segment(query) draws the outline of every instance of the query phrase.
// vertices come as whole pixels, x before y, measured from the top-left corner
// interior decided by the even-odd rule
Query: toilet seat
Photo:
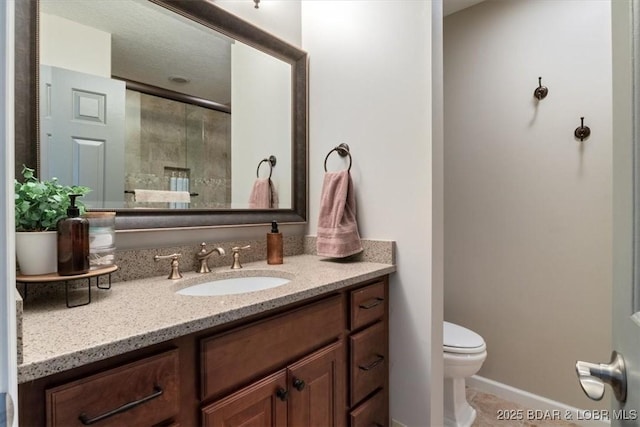
[[[486,345],[482,337],[473,331],[472,331],[459,325],[444,321],[443,324],[443,349],[445,353],[469,354],[483,353],[486,349]]]

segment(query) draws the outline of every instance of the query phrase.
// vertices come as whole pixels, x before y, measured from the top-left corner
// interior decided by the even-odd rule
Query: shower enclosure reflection
[[[125,188],[131,191],[138,189],[186,191],[192,194],[188,205],[177,202],[168,202],[170,208],[227,208],[231,203],[231,114],[131,90],[126,90],[126,131]],[[135,194],[128,192],[124,207],[131,208],[139,207],[162,208],[167,207],[167,203],[156,202],[141,204],[136,202]]]

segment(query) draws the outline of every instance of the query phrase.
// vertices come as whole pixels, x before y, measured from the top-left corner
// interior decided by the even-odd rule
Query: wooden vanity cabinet
[[[344,297],[339,293],[315,303],[205,339],[201,341],[201,368],[202,400],[223,396],[203,408],[203,426],[241,426],[251,419],[250,425],[263,425],[258,419],[270,420],[265,426],[270,426],[272,422],[286,420],[281,425],[303,426],[314,425],[328,427],[345,425],[345,360],[343,338],[346,323]],[[286,417],[281,415],[281,411],[286,412]]]
[[[19,385],[19,413],[21,426],[62,426],[81,425],[88,420],[98,427],[114,425],[161,426],[339,426],[388,426],[388,278],[380,278],[264,314],[188,335]],[[95,420],[115,410],[116,414]]]

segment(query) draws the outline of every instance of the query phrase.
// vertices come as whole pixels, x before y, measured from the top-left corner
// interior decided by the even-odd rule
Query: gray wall
[[[445,96],[445,318],[481,333],[488,345],[488,357],[479,375],[580,408],[607,407],[609,402],[592,403],[581,391],[574,370],[575,360],[608,361],[611,348],[612,102],[610,5],[608,1],[585,1],[500,0],[488,1],[446,17],[444,34]],[[583,115],[593,135],[582,144],[572,136]],[[549,90],[549,96],[538,103],[532,96],[540,75]]]

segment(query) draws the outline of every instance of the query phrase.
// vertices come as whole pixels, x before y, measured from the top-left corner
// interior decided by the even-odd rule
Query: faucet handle
[[[179,265],[178,258],[182,255],[179,253],[175,253],[170,255],[155,255],[153,258],[155,262],[164,259],[171,259],[171,271],[168,277],[168,279],[174,280],[182,278],[182,275],[179,270]]]
[[[200,244],[201,249],[200,250],[196,255],[196,257],[199,262],[200,263],[198,272],[201,273],[207,273],[211,272],[211,271],[208,265],[208,258],[210,254],[207,254],[206,245],[205,241]]]
[[[238,269],[242,268],[242,266],[239,259],[239,254],[241,250],[247,250],[251,248],[250,244],[245,246],[239,247],[238,246],[231,248],[233,258],[233,262],[231,268],[232,269]]]

